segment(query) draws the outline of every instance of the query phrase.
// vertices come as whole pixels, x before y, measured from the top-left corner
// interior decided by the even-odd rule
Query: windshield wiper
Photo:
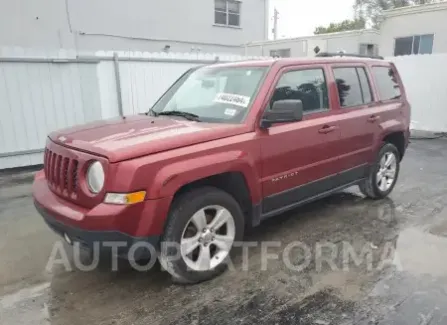
[[[199,123],[200,119],[199,116],[195,114],[187,112],[175,110],[171,110],[173,111],[164,111],[156,113],[154,111],[155,116],[178,116],[183,117],[189,120],[194,121],[198,121]]]
[[[152,110],[152,107],[150,110],[145,113],[145,115],[156,116],[157,116],[157,113],[156,112]]]

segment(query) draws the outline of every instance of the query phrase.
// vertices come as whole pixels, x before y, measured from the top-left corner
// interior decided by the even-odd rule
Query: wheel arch
[[[171,206],[175,199],[184,193],[192,189],[205,186],[211,186],[222,190],[233,196],[240,205],[248,222],[255,213],[257,204],[261,199],[261,191],[259,185],[259,178],[254,161],[249,156],[238,151],[230,151],[192,159],[167,165],[158,172],[151,187],[148,190],[148,198],[172,197]]]
[[[403,157],[405,153],[406,148],[405,145],[405,136],[403,131],[398,131],[390,133],[383,137],[383,142],[390,143],[394,145],[395,145],[398,150],[399,154],[400,161]]]
[[[396,146],[399,152],[400,158],[401,160],[405,154],[407,141],[406,136],[406,129],[403,123],[397,120],[390,120],[381,124],[382,131],[378,137],[376,147],[374,152],[377,154],[381,147],[384,142],[391,143]]]

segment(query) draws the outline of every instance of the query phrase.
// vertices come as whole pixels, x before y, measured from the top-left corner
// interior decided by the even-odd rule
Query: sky
[[[353,18],[353,8],[354,0],[270,0],[270,15],[273,16],[273,8],[276,7],[279,12],[278,29],[278,38],[305,36],[313,35],[314,28],[318,26]],[[273,28],[273,19],[271,19],[270,24]],[[273,38],[271,32],[269,38]]]

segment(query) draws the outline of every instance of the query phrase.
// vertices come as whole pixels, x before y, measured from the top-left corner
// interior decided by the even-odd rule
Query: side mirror
[[[261,121],[261,128],[268,128],[273,124],[278,123],[293,122],[302,120],[303,116],[303,105],[301,100],[278,100],[273,103],[273,107],[269,110],[265,112],[263,117]]]

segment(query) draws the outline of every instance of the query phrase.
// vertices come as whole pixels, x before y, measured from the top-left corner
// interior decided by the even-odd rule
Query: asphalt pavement
[[[123,262],[118,271],[112,271],[105,262],[93,271],[85,272],[73,267],[69,270],[62,264],[48,265],[55,245],[62,245],[62,240],[51,232],[34,209],[31,197],[31,174],[0,174],[0,325],[75,324],[128,325],[167,324],[269,324],[332,325],[337,324],[424,325],[447,324],[447,209],[447,141],[443,139],[412,141],[403,162],[398,184],[389,198],[379,201],[367,200],[354,188],[269,220],[247,234],[244,239],[253,243],[246,256],[241,253],[233,261],[232,268],[217,279],[197,285],[181,286],[172,283],[170,277],[157,266],[148,272],[138,272]],[[268,247],[268,254],[277,255],[266,260],[262,243],[275,241],[280,245]],[[73,262],[70,248],[64,245],[71,266]]]

